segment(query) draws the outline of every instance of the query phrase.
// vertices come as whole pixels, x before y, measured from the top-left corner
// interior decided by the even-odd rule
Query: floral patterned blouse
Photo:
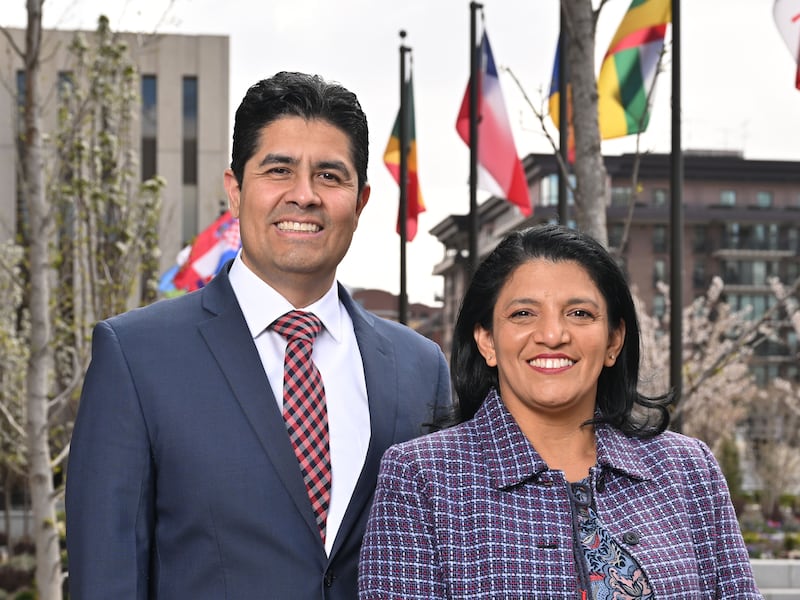
[[[575,532],[575,556],[584,600],[653,600],[654,596],[647,578],[636,560],[627,552],[617,544],[603,526],[595,510],[588,476],[585,480],[570,484],[570,494]]]

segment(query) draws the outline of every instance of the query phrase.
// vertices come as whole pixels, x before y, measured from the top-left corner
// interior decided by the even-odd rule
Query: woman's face
[[[518,266],[501,290],[494,308],[491,331],[477,325],[474,334],[479,350],[489,366],[497,368],[501,396],[509,411],[520,423],[537,414],[543,417],[568,416],[582,421],[592,417],[595,405],[598,378],[604,366],[613,366],[624,341],[625,323],[610,323],[605,299],[584,268],[575,262],[535,259]]]

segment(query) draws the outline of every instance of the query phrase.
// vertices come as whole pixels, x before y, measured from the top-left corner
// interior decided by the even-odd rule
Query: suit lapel
[[[393,443],[395,430],[399,391],[396,358],[393,344],[384,336],[378,333],[375,328],[375,317],[356,304],[345,290],[340,285],[339,292],[340,298],[351,317],[363,364],[367,391],[371,428],[370,441],[365,462],[343,520],[332,550],[332,557],[347,539],[373,494],[380,461],[386,448]]]
[[[203,289],[203,307],[217,315],[199,324],[200,333],[220,366],[238,404],[245,415],[281,480],[310,529],[318,535],[318,530],[294,452],[287,436],[283,419],[261,363],[259,355],[229,282],[226,267]]]

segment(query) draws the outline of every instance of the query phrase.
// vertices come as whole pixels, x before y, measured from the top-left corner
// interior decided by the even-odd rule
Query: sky
[[[339,267],[338,278],[349,287],[379,288],[398,294],[400,287],[400,242],[395,230],[399,189],[381,160],[399,107],[399,30],[406,30],[405,44],[412,49],[419,179],[427,210],[420,215],[418,236],[406,246],[408,300],[432,305],[442,293],[443,279],[431,273],[444,254],[444,248],[429,231],[449,215],[469,212],[469,150],[456,133],[455,122],[469,76],[470,4],[467,0],[294,0],[290,3],[265,0],[147,0],[48,0],[44,5],[44,27],[94,30],[99,14],[108,16],[114,30],[230,36],[230,119],[249,85],[282,69],[316,73],[345,85],[358,95],[370,125],[370,164],[367,176],[373,189],[347,257]],[[795,63],[773,20],[771,0],[682,0],[682,149],[741,151],[747,159],[800,160],[800,91],[794,88]],[[483,0],[482,22],[490,39],[519,156],[553,151],[525,97],[540,108],[548,91],[559,26],[559,0]],[[650,124],[639,144],[644,151],[669,152],[671,146],[670,71],[658,78]],[[599,18],[596,43],[597,67],[630,0],[609,0]],[[0,25],[25,27],[25,0],[5,0]],[[604,154],[635,152],[635,136],[602,142]],[[550,135],[558,136],[547,119]]]

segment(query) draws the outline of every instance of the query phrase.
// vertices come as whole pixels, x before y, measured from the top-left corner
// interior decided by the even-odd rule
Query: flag
[[[405,89],[406,97],[406,109],[408,113],[408,137],[409,149],[407,159],[407,177],[406,188],[407,194],[406,239],[411,242],[416,234],[418,226],[418,215],[426,209],[419,185],[418,177],[415,126],[415,115],[413,97],[413,83],[410,75]],[[401,115],[399,110],[383,158],[386,166],[397,183],[400,184],[400,143]],[[399,234],[402,216],[398,209],[397,231]]]
[[[186,263],[191,251],[191,245],[187,245],[181,249],[177,255],[175,264],[168,269],[160,278],[157,290],[165,296],[181,295],[186,291],[176,288],[174,280],[177,274]]]
[[[773,8],[773,15],[778,29],[797,65],[795,76],[795,86],[800,91],[800,0],[775,0]]]
[[[527,181],[521,162],[517,154],[495,63],[485,30],[480,45],[480,68],[478,86],[478,142],[479,186],[484,189],[515,204],[526,217],[533,213]],[[470,146],[470,82],[467,87],[456,122],[456,129],[462,140]]]
[[[173,278],[173,285],[177,290],[191,291],[201,288],[213,277],[228,260],[235,257],[241,245],[238,219],[234,218],[227,210],[207,228],[196,236],[186,261]]]
[[[549,113],[552,121],[555,127],[560,130],[560,82],[561,40],[559,40],[556,50],[549,94]],[[567,115],[568,137],[568,149],[567,158],[570,163],[574,163],[575,155],[574,129],[572,125],[572,106],[571,87],[568,83],[567,88]]]
[[[671,0],[633,0],[614,35],[602,63],[598,80],[598,116],[601,139],[616,138],[645,131],[650,117],[649,96],[654,83],[660,56],[663,48],[667,24],[671,21]]]

